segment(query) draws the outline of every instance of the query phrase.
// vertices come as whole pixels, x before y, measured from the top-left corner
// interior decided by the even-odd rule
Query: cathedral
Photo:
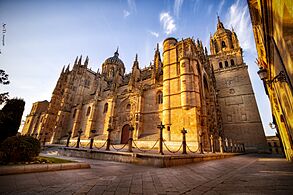
[[[102,70],[96,72],[89,69],[89,59],[82,60],[82,57],[76,59],[71,70],[69,65],[61,71],[60,75],[50,101],[42,101],[34,103],[30,113],[27,117],[22,133],[39,137],[45,134],[51,143],[64,143],[70,131],[72,139],[76,139],[80,131],[82,140],[88,140],[95,129],[95,140],[106,140],[108,135],[108,129],[112,129],[111,136],[112,143],[119,144],[128,143],[129,129],[133,127],[133,139],[138,142],[145,143],[157,140],[159,136],[159,130],[157,126],[162,122],[165,126],[163,133],[164,140],[174,143],[183,141],[181,132],[184,127],[187,131],[186,141],[197,146],[201,137],[205,150],[210,150],[210,136],[217,137],[225,137],[244,144],[248,151],[264,151],[266,147],[266,140],[247,69],[248,67],[243,61],[243,53],[236,34],[233,30],[226,29],[218,17],[217,31],[210,38],[210,56],[201,41],[190,38],[179,40],[172,38],[164,39],[162,55],[158,45],[154,55],[153,63],[145,68],[140,68],[138,55],[135,56],[131,72],[125,74],[125,65],[119,57],[118,48],[112,57],[107,58],[102,65]]]

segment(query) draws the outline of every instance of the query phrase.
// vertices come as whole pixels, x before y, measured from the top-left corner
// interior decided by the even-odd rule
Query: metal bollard
[[[96,131],[97,130],[91,130],[91,134],[90,145],[90,149],[93,149],[94,138]]]
[[[186,135],[187,131],[183,128],[183,130],[181,132],[183,136],[182,142],[183,150],[182,154],[187,154],[186,147]]]
[[[219,137],[219,143],[220,149],[220,153],[223,153],[223,146],[222,139],[223,138]]]
[[[111,131],[114,130],[110,127],[106,130],[108,131],[108,135],[106,149],[108,152],[110,150],[111,138],[110,140],[111,136]]]
[[[70,130],[68,133],[67,144],[66,142],[66,147],[69,147],[70,140],[72,132]]]
[[[129,134],[128,147],[128,151],[130,152],[134,152],[132,150],[133,136],[133,131],[134,129],[132,125],[129,127]]]
[[[79,148],[80,141],[81,133],[84,131],[80,130],[78,132],[78,136],[76,148]]]
[[[200,149],[200,154],[204,154],[203,147],[203,139],[202,141],[203,134],[201,131],[199,135],[200,136],[200,140],[198,141],[200,141],[199,145]]]
[[[46,138],[46,136],[49,134],[47,133],[46,132],[43,140],[43,148],[45,146]]]
[[[159,129],[160,129],[160,133],[159,148],[159,153],[162,155],[164,155],[163,150],[163,130],[165,127],[166,126],[162,124],[162,121],[161,124],[156,127]]]

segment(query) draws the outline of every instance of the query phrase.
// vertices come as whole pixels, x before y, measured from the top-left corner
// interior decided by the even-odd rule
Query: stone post
[[[234,151],[233,146],[233,142],[231,138],[230,141],[230,150],[233,154]]]
[[[128,151],[130,152],[134,152],[132,150],[133,136],[133,131],[134,129],[132,125],[129,127],[129,134],[128,147]]]
[[[156,127],[159,129],[160,129],[160,133],[159,148],[159,153],[162,155],[164,155],[163,150],[163,130],[165,127],[166,126],[162,124],[162,121],[161,124]]]
[[[111,131],[114,130],[110,127],[108,127],[107,132],[108,130],[108,135],[106,149],[108,152],[110,150],[111,138],[110,140],[111,136]]]
[[[229,139],[225,138],[225,152],[229,152],[229,147],[228,140]]]
[[[76,148],[79,148],[80,140],[81,135],[83,131],[80,129],[78,132],[78,136]]]
[[[183,130],[181,132],[183,136],[182,142],[183,150],[182,154],[187,154],[186,147],[186,135],[187,131],[183,128]]]
[[[91,135],[90,139],[91,137],[90,142],[90,149],[93,149],[94,138],[96,131],[97,130],[91,130],[90,133],[91,131]]]
[[[68,133],[67,144],[66,142],[66,147],[70,147],[69,146],[71,135],[72,132],[70,130]]]
[[[210,136],[211,148],[211,152],[214,153],[215,153],[214,146],[214,140],[213,135]]]
[[[219,141],[220,153],[223,153],[223,146],[222,139],[219,135]]]
[[[200,154],[204,154],[203,147],[203,139],[202,141],[203,134],[201,131],[199,135],[200,137],[200,141],[199,139],[200,143],[199,145],[200,149]]]

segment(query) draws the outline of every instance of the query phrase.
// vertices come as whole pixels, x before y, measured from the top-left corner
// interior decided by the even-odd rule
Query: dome
[[[113,64],[124,67],[124,63],[123,62],[118,56],[119,56],[118,50],[117,48],[116,52],[115,52],[113,57],[110,57],[105,60],[104,64]]]

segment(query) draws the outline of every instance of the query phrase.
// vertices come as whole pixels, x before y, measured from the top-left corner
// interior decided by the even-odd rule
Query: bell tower
[[[248,71],[248,67],[243,60],[243,54],[242,49],[239,44],[239,41],[235,32],[225,28],[219,17],[218,16],[217,30],[210,38],[210,51],[209,60],[213,67],[217,85],[216,85],[218,96],[218,100],[221,110],[223,125],[223,129],[225,137],[241,143],[244,143],[247,150],[253,152],[262,152],[267,150],[267,146],[263,128],[257,106]]]

